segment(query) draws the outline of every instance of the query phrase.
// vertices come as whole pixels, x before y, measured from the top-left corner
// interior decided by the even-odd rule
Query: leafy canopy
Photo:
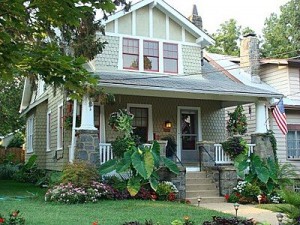
[[[24,118],[21,118],[19,114],[19,105],[21,101],[22,96],[23,82],[16,78],[11,81],[6,81],[2,79],[0,79],[0,114],[1,122],[0,131],[0,135],[5,135],[7,134],[15,131],[22,128],[24,125]]]
[[[254,33],[254,32],[251,28],[247,27],[243,29],[242,28],[242,27],[238,25],[236,20],[232,19],[228,20],[230,21],[225,21],[224,23],[220,24],[220,28],[218,29],[216,33],[212,34],[212,36],[215,40],[215,45],[211,46],[209,46],[207,50],[212,53],[222,54],[226,55],[239,56],[239,44],[240,36],[245,34],[248,33]]]
[[[280,13],[279,15],[272,13],[269,18],[266,19],[264,28],[263,29],[264,42],[262,46],[262,53],[263,57],[281,58],[290,57],[295,57],[300,55],[300,0],[291,0],[284,5],[280,7]]]
[[[1,79],[12,80],[15,76],[20,77],[27,77],[31,80],[36,80],[38,75],[48,84],[56,86],[63,86],[68,90],[72,90],[75,96],[81,96],[85,93],[86,89],[97,85],[97,81],[83,66],[84,63],[92,59],[103,50],[105,43],[96,37],[96,31],[105,31],[101,24],[101,20],[95,20],[96,11],[101,10],[104,20],[111,13],[116,10],[116,6],[122,5],[127,11],[131,5],[124,0],[53,0],[49,1],[39,0],[2,0],[0,3],[0,73]]]

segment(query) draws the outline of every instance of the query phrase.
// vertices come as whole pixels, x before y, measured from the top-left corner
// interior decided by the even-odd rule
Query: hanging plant
[[[234,112],[230,113],[230,112],[228,113],[229,119],[227,122],[227,124],[226,128],[229,135],[229,136],[236,135],[242,135],[246,133],[247,131],[247,119],[245,113],[244,115],[244,110],[242,106],[240,105],[238,106],[237,106]]]
[[[119,131],[123,131],[125,136],[125,137],[129,137],[133,132],[132,125],[132,121],[134,117],[134,115],[124,109],[120,109],[118,112],[114,112],[110,114],[109,120],[108,123],[112,128],[117,130]]]

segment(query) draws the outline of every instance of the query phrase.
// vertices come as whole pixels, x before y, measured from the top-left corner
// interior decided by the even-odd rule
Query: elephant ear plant
[[[134,143],[134,138],[132,132],[133,128],[131,123],[133,116],[128,114],[129,119],[123,118],[127,115],[123,113],[114,113],[110,116],[116,117],[113,119],[119,123],[124,121],[127,125],[117,124],[123,129],[117,129],[124,132],[124,142],[128,143],[125,147],[123,157],[119,157],[108,161],[101,165],[99,169],[102,176],[110,172],[115,171],[120,174],[127,172],[131,175],[127,182],[127,189],[131,196],[135,196],[138,192],[142,185],[149,183],[151,187],[155,192],[158,186],[159,175],[158,177],[158,170],[163,166],[167,167],[172,173],[178,174],[179,170],[176,164],[171,160],[165,157],[160,155],[160,147],[158,143],[154,141],[151,147],[136,146]],[[123,119],[116,118],[119,114]],[[133,141],[128,141],[129,138]]]

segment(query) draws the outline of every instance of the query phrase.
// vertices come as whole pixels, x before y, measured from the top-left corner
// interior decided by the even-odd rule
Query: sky
[[[262,35],[262,28],[263,28],[265,19],[269,17],[272,12],[279,13],[280,11],[280,6],[288,2],[290,0],[164,0],[169,4],[185,16],[188,17],[192,12],[193,4],[196,4],[198,10],[198,14],[202,17],[203,23],[203,28],[211,34],[215,32],[220,26],[220,24],[225,22],[232,18],[237,20],[237,24],[243,27],[249,27],[255,31],[258,35]],[[136,2],[139,0],[135,0],[132,2]]]

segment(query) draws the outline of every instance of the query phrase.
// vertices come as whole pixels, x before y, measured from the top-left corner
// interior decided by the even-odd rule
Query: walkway
[[[267,210],[256,208],[255,205],[240,205],[238,211],[238,216],[248,218],[248,219],[252,218],[256,221],[261,222],[266,222],[270,224],[271,225],[277,225],[278,223],[276,216],[277,213]],[[225,203],[204,203],[200,204],[201,207],[206,208],[231,214],[235,215],[235,211],[233,205],[233,203],[229,203],[223,202]]]

